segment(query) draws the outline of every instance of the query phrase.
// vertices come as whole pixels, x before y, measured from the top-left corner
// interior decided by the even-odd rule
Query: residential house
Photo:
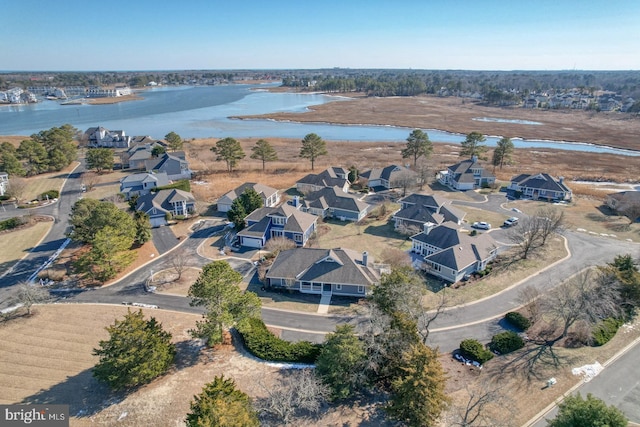
[[[364,172],[360,174],[360,178],[365,181],[367,186],[372,188],[381,187],[388,190],[394,188],[405,188],[410,187],[418,183],[418,174],[411,170],[403,166],[395,165],[390,165],[383,168],[375,168]]]
[[[334,249],[298,248],[280,252],[266,274],[267,285],[271,287],[288,289],[306,293],[328,295],[339,295],[363,297],[370,291],[371,286],[379,283],[381,270],[375,267],[372,259],[367,252],[360,253],[352,250],[338,248]]]
[[[260,248],[264,246],[268,240],[274,237],[283,237],[294,241],[297,246],[304,246],[315,231],[316,230],[317,216],[300,211],[296,207],[286,204],[284,204],[279,207],[266,207],[260,208],[254,211],[245,218],[246,227],[236,234],[240,246],[255,248]]]
[[[301,203],[301,210],[318,216],[322,218],[330,217],[339,219],[343,221],[358,221],[364,218],[368,211],[370,206],[353,195],[346,192],[337,187],[326,187],[308,194],[304,198]]]
[[[151,226],[156,227],[162,226],[167,224],[167,220],[172,216],[181,216],[186,217],[195,212],[195,198],[191,193],[176,189],[169,189],[147,194],[138,198],[136,205],[136,210],[145,212],[149,215]]]
[[[296,190],[304,194],[320,190],[326,187],[337,187],[346,193],[349,189],[350,183],[348,179],[349,170],[341,167],[331,167],[318,174],[309,174],[296,182]]]
[[[441,184],[448,186],[459,191],[472,190],[489,186],[495,182],[495,176],[489,172],[480,164],[475,156],[471,159],[465,160],[448,167],[446,171],[440,171],[438,174],[438,179]]]
[[[171,182],[168,178],[165,172],[154,173],[146,172],[144,173],[137,173],[126,176],[120,180],[120,193],[125,194],[126,201],[135,196],[143,196],[150,193],[155,188],[162,187],[170,184]]]
[[[466,214],[465,212],[452,206],[451,200],[435,195],[412,194],[399,200],[401,209],[395,213],[393,217],[396,230],[409,230],[411,229],[422,230],[425,224],[431,224],[438,225],[446,221],[461,225]]]
[[[103,127],[91,127],[84,133],[89,147],[120,148],[130,148],[132,137],[126,135],[123,130],[111,131]]]
[[[166,145],[163,141],[154,140],[150,137],[134,137],[133,141],[140,141],[136,143],[132,142],[131,146],[126,152],[122,153],[122,160],[123,168],[136,169],[145,169],[145,162],[153,158],[153,152],[154,148],[159,147],[166,149]]]
[[[156,158],[150,158],[144,162],[147,171],[160,172],[165,172],[170,180],[191,179],[192,172],[189,168],[189,165],[185,158],[185,152],[180,151],[169,153],[164,153]]]
[[[606,205],[620,215],[635,216],[640,210],[640,191],[625,191],[608,195],[605,201]],[[637,216],[633,221],[638,220]]]
[[[0,172],[0,196],[4,196],[7,192],[9,184],[9,178],[7,173],[5,172]]]
[[[245,183],[240,186],[230,191],[218,199],[217,204],[217,210],[220,212],[227,212],[229,211],[234,200],[244,193],[245,190],[251,188],[259,194],[262,199],[264,207],[274,207],[280,202],[280,195],[278,190],[259,183]]]
[[[521,174],[512,178],[507,190],[508,196],[516,198],[523,197],[530,198],[536,200],[559,201],[570,201],[572,198],[572,191],[565,185],[563,177],[559,177],[557,180],[548,174],[544,173],[540,173],[535,175]]]
[[[490,261],[497,257],[498,243],[486,233],[482,233],[472,236],[461,231],[456,223],[446,222],[439,225],[429,224],[425,225],[423,231],[411,237],[412,243],[411,251],[422,256],[424,261],[424,269],[430,274],[454,283],[473,273],[484,270]]]

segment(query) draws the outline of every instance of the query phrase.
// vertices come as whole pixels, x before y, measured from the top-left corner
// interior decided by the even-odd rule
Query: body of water
[[[310,106],[331,102],[340,102],[341,98],[319,94],[277,93],[260,90],[261,86],[239,85],[194,87],[166,87],[150,89],[141,92],[142,100],[103,105],[62,105],[55,101],[44,101],[36,104],[9,106],[0,106],[0,135],[30,135],[46,129],[68,123],[83,131],[90,127],[101,126],[111,130],[124,130],[127,135],[148,135],[159,139],[173,130],[183,138],[247,138],[251,137],[262,138],[276,137],[301,139],[308,133],[316,133],[326,140],[399,142],[404,143],[412,129],[392,126],[344,125],[228,119],[232,116],[265,114],[275,112],[303,112]],[[582,143],[571,143],[559,141],[527,140],[513,138],[514,146],[524,148],[553,148],[567,150],[632,155],[640,155],[636,152]],[[465,139],[464,135],[429,129],[425,129],[432,141],[458,144]],[[490,146],[494,146],[501,137],[489,136],[485,143]]]

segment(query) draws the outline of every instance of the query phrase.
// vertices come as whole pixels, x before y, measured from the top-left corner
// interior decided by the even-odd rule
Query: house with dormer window
[[[430,223],[438,225],[446,221],[450,221],[460,225],[467,213],[452,206],[452,201],[436,195],[412,194],[398,200],[402,208],[393,215],[395,230],[409,230],[411,229],[422,230],[425,224]]]
[[[291,240],[295,242],[297,246],[303,247],[315,231],[318,217],[314,215],[300,211],[298,208],[287,204],[276,207],[266,207],[260,208],[254,211],[245,218],[246,227],[237,233],[238,244],[243,247],[254,248],[262,248],[268,240],[274,237],[283,237]]]
[[[565,185],[563,176],[556,179],[550,175],[545,173],[540,173],[535,175],[523,174],[513,177],[507,189],[507,194],[514,198],[518,198],[523,197],[535,200],[558,201],[572,201],[572,191]]]
[[[365,184],[372,188],[380,188],[386,190],[404,187],[410,187],[419,183],[419,177],[417,173],[403,166],[395,165],[390,165],[383,168],[376,168],[368,170],[360,174],[360,179],[367,183]]]
[[[171,184],[171,182],[163,171],[159,173],[137,173],[126,176],[120,180],[120,192],[124,195],[126,200],[130,200],[133,196],[143,196],[150,193],[153,189]]]
[[[311,174],[307,175],[296,182],[296,190],[304,194],[321,190],[321,189],[326,188],[339,187],[344,193],[348,191],[350,184],[349,179],[348,181],[349,170],[342,167],[331,167],[318,174]]]
[[[438,179],[440,183],[458,191],[470,190],[487,187],[495,182],[496,177],[484,168],[478,161],[475,156],[471,159],[463,161],[448,167],[445,171],[438,172]]]
[[[217,204],[217,210],[220,212],[228,212],[231,208],[233,201],[243,194],[246,189],[253,189],[261,197],[264,207],[275,207],[280,201],[280,195],[278,190],[259,183],[245,183],[240,186],[228,192],[218,199]]]
[[[482,233],[472,236],[460,230],[457,224],[448,222],[439,225],[431,224],[425,224],[423,231],[411,237],[412,243],[411,251],[423,257],[423,268],[428,273],[453,283],[462,279],[466,276],[485,269],[489,262],[497,256],[498,250],[498,243],[486,233]]]
[[[379,283],[381,273],[384,272],[384,266],[376,266],[367,252],[360,253],[352,250],[339,248],[333,249],[299,248],[280,252],[265,275],[269,287],[298,291],[304,293],[327,295],[339,295],[359,297],[363,297],[368,294],[373,285]]]
[[[180,216],[185,218],[195,212],[195,198],[191,193],[177,189],[166,189],[139,197],[136,203],[136,210],[144,212],[149,215],[151,227],[157,227],[166,225],[170,217]]]

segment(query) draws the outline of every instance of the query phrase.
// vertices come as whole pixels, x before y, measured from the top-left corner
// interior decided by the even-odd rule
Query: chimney
[[[562,184],[563,184],[564,180],[564,177],[563,176],[559,176],[559,183]]]
[[[366,251],[365,250],[362,254],[362,264],[365,266],[367,266],[368,262],[368,252]]]
[[[423,224],[423,231],[427,236],[434,227],[435,229],[436,224],[431,222],[427,222]]]
[[[475,155],[474,154],[471,158],[472,162],[474,162],[474,163],[478,161],[478,157]]]
[[[299,208],[300,206],[299,196],[297,195],[293,197],[293,205],[295,208]]]

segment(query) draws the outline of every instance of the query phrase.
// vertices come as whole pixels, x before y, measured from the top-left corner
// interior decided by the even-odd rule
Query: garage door
[[[165,218],[161,217],[158,217],[154,218],[150,218],[150,224],[152,228],[154,228],[162,226],[166,224],[166,222]]]
[[[261,248],[262,246],[262,241],[263,240],[254,238],[242,237],[242,246],[256,248]]]

